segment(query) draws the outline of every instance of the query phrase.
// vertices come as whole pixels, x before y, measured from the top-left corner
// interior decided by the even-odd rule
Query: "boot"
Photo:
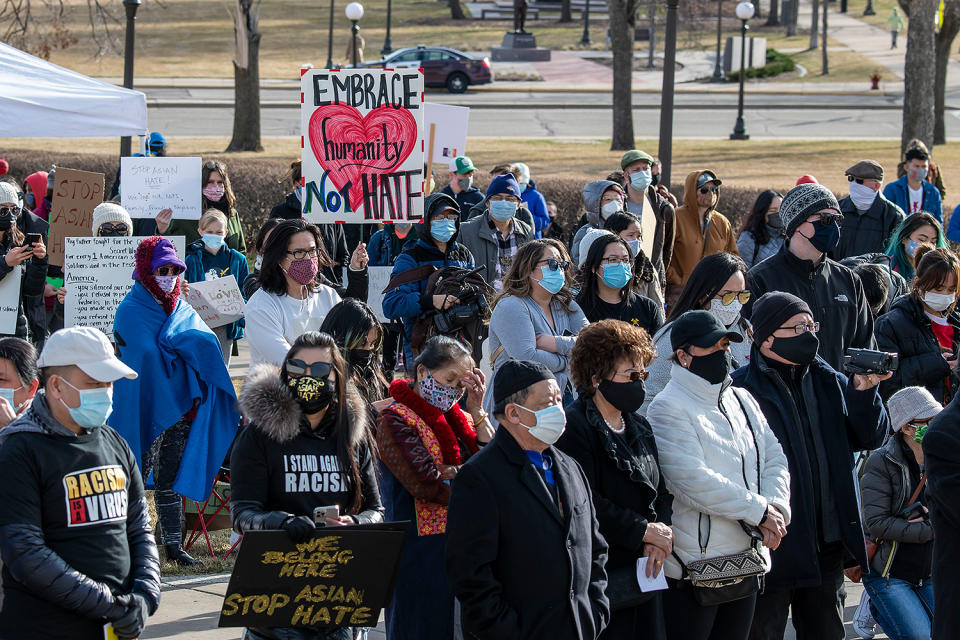
[[[164,545],[165,554],[167,560],[175,563],[181,566],[194,566],[202,564],[199,560],[195,559],[183,550],[181,544],[172,544]]]

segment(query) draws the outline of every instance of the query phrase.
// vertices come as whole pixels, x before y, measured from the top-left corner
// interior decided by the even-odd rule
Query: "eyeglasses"
[[[628,257],[624,257],[610,256],[612,257],[601,258],[601,264],[610,265],[614,265],[620,263],[629,265],[632,263],[632,259]]]
[[[706,186],[700,187],[699,192],[704,195],[710,192],[717,193],[719,192],[719,186],[715,185],[709,186],[711,185],[704,185]]]
[[[562,260],[559,261],[553,258],[547,258],[549,259],[539,260],[536,264],[546,263],[550,271],[556,271],[559,269],[566,270],[570,264],[568,261]]]
[[[103,223],[99,229],[101,233],[124,233],[127,231],[127,227],[124,223],[115,224],[107,223]]]
[[[618,371],[614,373],[614,377],[620,376],[628,378],[632,382],[639,380],[646,380],[650,372],[644,369],[639,370],[635,369],[631,369],[623,372]]]
[[[819,213],[820,217],[819,221],[815,221],[813,223],[819,222],[820,225],[824,226],[828,226],[834,223],[841,224],[843,219],[843,214],[820,214]]]
[[[796,335],[801,335],[806,332],[818,333],[821,326],[819,322],[814,322],[809,324],[805,323],[800,323],[794,326],[784,326],[779,328],[779,330],[785,330],[792,329]]]
[[[4,216],[15,215],[17,214],[18,210],[17,208],[9,207],[0,208],[0,216]]]
[[[320,361],[308,364],[299,359],[288,359],[285,364],[285,369],[288,375],[298,377],[308,375],[317,378],[327,378],[333,369],[332,363]]]
[[[447,220],[455,222],[458,218],[458,214],[454,213],[441,213],[437,214],[431,218],[431,221],[436,220]]]
[[[309,249],[299,249],[292,251],[286,251],[287,254],[293,256],[297,260],[301,260],[307,258],[317,258],[319,255],[318,249],[316,247]]]
[[[179,275],[184,271],[181,267],[174,265],[166,265],[157,268],[154,273],[154,275],[164,276]]]
[[[746,304],[749,300],[751,295],[750,291],[745,290],[738,292],[729,292],[724,294],[719,298],[723,306],[729,306],[736,298],[742,304]]]

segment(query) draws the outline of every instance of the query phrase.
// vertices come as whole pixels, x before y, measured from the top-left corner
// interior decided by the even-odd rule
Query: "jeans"
[[[934,609],[932,581],[928,579],[919,587],[902,580],[894,578],[886,579],[875,573],[863,575],[862,581],[864,588],[870,595],[873,614],[878,623],[891,640],[929,640]]]

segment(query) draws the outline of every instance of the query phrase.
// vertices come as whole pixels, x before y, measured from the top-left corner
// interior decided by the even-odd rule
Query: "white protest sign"
[[[18,265],[11,270],[0,282],[0,334],[15,335],[20,299],[20,290],[23,268]]]
[[[424,103],[424,130],[429,132],[431,125],[435,125],[434,140],[433,162],[446,166],[458,156],[465,155],[468,123],[469,119],[469,107],[456,106],[433,103]]]
[[[388,285],[393,270],[393,266],[368,266],[368,296],[366,301],[381,322],[389,322],[382,309],[383,291]],[[343,282],[347,283],[347,268],[343,267]]]
[[[201,216],[201,159],[197,157],[121,157],[121,203],[132,218],[155,218],[162,209],[172,209],[172,218],[198,220]]]
[[[69,237],[65,239],[64,264],[64,285],[66,289],[64,326],[90,326],[100,329],[112,340],[113,336],[113,322],[117,307],[135,283],[132,277],[135,266],[135,256],[137,247],[144,237]],[[185,240],[183,236],[171,236],[167,238],[173,243],[180,258],[184,257]]]
[[[217,328],[236,321],[242,317],[245,309],[245,304],[235,277],[231,274],[217,279],[189,283],[189,292],[185,299],[200,316],[203,321],[211,328]]]
[[[378,223],[384,221],[419,221],[423,214],[424,159],[423,126],[423,73],[417,69],[367,69],[347,70],[303,69],[301,73],[302,107],[301,111],[303,196],[303,217],[311,223]]]

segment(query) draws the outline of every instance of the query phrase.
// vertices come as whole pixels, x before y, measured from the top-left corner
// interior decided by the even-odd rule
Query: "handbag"
[[[646,592],[641,590],[637,579],[636,565],[611,570],[608,574],[606,593],[612,612],[637,606],[653,598],[658,593],[654,591]]]

